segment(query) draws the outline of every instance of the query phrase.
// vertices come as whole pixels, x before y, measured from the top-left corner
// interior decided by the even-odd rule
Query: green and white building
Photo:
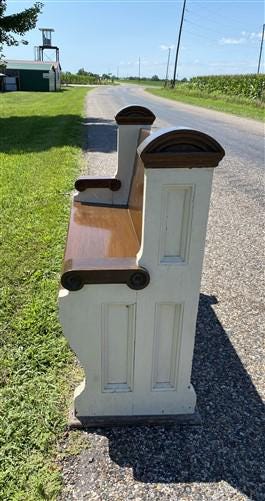
[[[56,91],[60,89],[61,85],[61,80],[60,76],[61,72],[61,67],[59,62],[38,61],[8,60],[5,69],[5,91],[14,91],[18,90],[25,91]]]

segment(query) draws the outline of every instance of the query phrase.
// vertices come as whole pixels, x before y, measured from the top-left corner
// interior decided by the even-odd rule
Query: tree
[[[159,81],[159,79],[158,75],[153,75],[151,78],[151,80],[155,81]]]
[[[84,70],[84,68],[80,68],[77,73],[77,75],[82,75],[87,76],[88,75],[87,71]]]
[[[102,79],[105,80],[110,80],[111,78],[111,74],[102,74]]]
[[[25,39],[19,40],[15,36],[24,36],[27,32],[35,27],[38,19],[38,15],[42,12],[41,11],[43,4],[39,2],[34,3],[32,7],[26,9],[16,14],[4,15],[7,7],[7,0],[0,0],[0,63],[3,56],[2,51],[4,45],[11,46],[18,46],[20,42],[24,44],[28,43]]]

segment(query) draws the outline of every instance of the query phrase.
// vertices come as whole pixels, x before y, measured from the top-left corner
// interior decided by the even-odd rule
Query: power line
[[[245,26],[245,21],[239,21],[233,18],[229,15],[229,20],[233,21],[231,22],[233,23],[227,23],[227,19],[224,15],[220,14],[221,10],[215,11],[215,13],[214,13],[209,16],[208,13],[208,5],[207,7],[207,14],[203,12],[203,15],[199,12],[194,12],[193,10],[187,9],[186,10],[187,13],[197,18],[198,17],[203,19],[207,19],[216,24],[220,25],[220,18],[226,21],[226,23],[222,22],[222,26],[229,28],[234,28],[235,26],[234,25],[235,23],[242,27],[242,31],[246,31]],[[212,17],[212,15],[216,18],[214,20]],[[207,28],[205,29],[209,29],[211,28]]]
[[[211,41],[212,43],[215,42],[216,44],[216,40],[214,39],[201,34],[197,33],[196,32],[185,29],[185,33],[191,34],[200,38],[201,38]]]
[[[217,33],[223,36],[224,38],[224,33],[217,30],[206,27],[194,22],[195,21],[191,21],[185,17],[184,20],[186,22],[189,24],[191,24],[200,28],[200,29],[209,31]],[[253,47],[247,47],[250,48],[257,48],[255,47],[259,44],[253,44]],[[246,41],[248,41],[247,39]],[[237,45],[236,43],[235,45]]]
[[[203,14],[197,13],[196,11],[196,14],[194,13],[196,16],[204,17],[202,18],[207,18],[207,17],[211,20],[208,15],[210,12],[210,16],[213,16],[216,20],[216,21],[220,23],[220,18],[225,20],[226,21],[227,21],[227,16],[223,15],[223,8],[216,10],[216,7],[214,11],[214,13],[211,8],[209,10],[209,5],[207,5],[207,13],[203,12]],[[245,27],[245,20],[239,21],[239,20],[232,17],[231,16],[229,12],[229,21],[230,19],[233,23],[229,26],[234,26],[234,23],[235,23],[241,26]],[[226,23],[226,25],[228,25],[227,22]]]
[[[218,47],[223,48],[227,46],[227,47],[231,48],[231,46],[236,47],[242,47],[242,44],[228,44],[230,43],[224,44],[216,43],[218,42],[217,40],[201,34],[202,33],[197,33],[197,32],[185,29],[185,33],[187,33],[195,36],[201,38],[208,40],[217,45]],[[247,45],[245,45],[245,49],[248,50],[256,50],[258,46],[253,44],[253,46]],[[210,46],[209,43],[208,46]]]
[[[206,15],[205,13],[201,14],[193,11],[189,9],[186,9],[187,13],[199,18],[207,19],[213,23],[220,25],[220,18],[216,16],[215,19],[210,16]],[[226,27],[234,27],[234,23],[229,24],[229,23],[221,23]],[[241,26],[242,27],[241,23],[239,23]],[[223,19],[225,19],[224,16]],[[245,28],[245,25],[244,26]]]
[[[184,21],[195,26],[199,27],[201,29],[209,31],[214,32],[223,36],[224,36],[223,32],[221,32],[217,30],[206,27],[192,21],[191,21],[185,17]]]

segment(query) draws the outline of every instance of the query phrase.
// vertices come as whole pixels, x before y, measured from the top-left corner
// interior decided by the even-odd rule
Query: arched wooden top
[[[130,105],[123,108],[116,114],[115,119],[118,125],[123,125],[152,125],[156,117],[152,111],[145,107],[137,105]]]
[[[186,128],[165,128],[153,133],[140,144],[137,151],[144,164],[145,168],[169,168],[216,167],[224,156],[225,152],[221,145],[214,139],[210,136],[199,131]]]

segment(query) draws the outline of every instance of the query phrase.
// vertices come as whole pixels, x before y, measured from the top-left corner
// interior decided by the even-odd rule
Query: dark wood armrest
[[[70,291],[76,291],[81,289],[86,284],[125,284],[130,288],[134,290],[142,290],[150,283],[150,277],[148,271],[144,268],[136,265],[135,260],[131,259],[117,259],[100,259],[92,261],[88,259],[78,260],[74,259],[70,259],[64,262],[61,278],[61,283],[63,287]]]
[[[80,192],[84,191],[89,188],[108,188],[112,191],[118,191],[121,186],[121,182],[118,178],[103,177],[85,176],[81,176],[76,180],[75,184],[75,188]]]

